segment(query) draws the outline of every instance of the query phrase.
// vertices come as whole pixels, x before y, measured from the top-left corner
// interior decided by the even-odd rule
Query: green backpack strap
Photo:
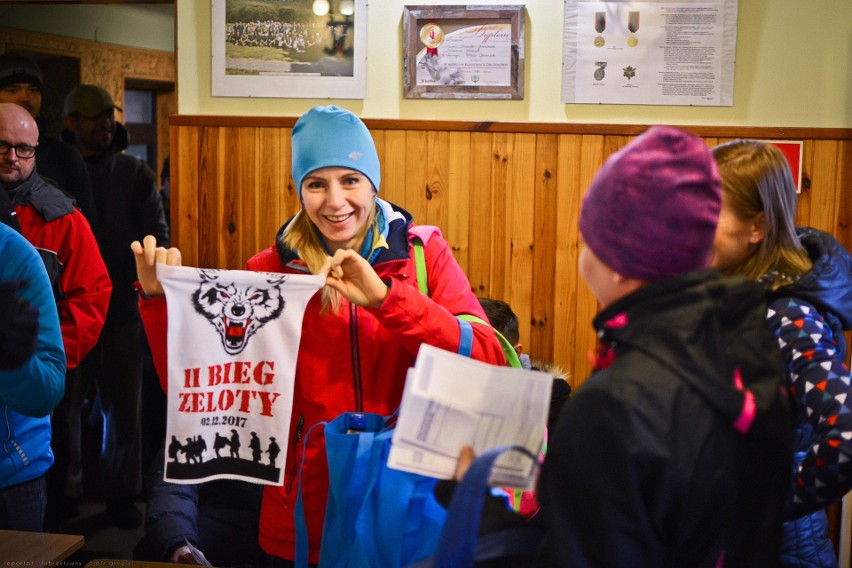
[[[492,328],[499,342],[506,357],[508,366],[518,368],[522,368],[522,365],[516,351],[509,341],[495,328]],[[486,321],[476,316],[467,314],[456,316],[460,319],[485,325],[491,327],[491,325]]]
[[[413,243],[417,282],[419,291],[428,297],[428,288],[426,264],[425,260],[424,247],[422,241],[419,237],[413,237]],[[517,368],[523,368],[516,351],[509,341],[497,330],[492,328],[500,344],[506,358],[509,366]],[[491,327],[490,323],[476,316],[465,314],[457,316],[457,318],[465,321],[477,323]]]
[[[422,240],[418,237],[413,237],[413,241],[417,282],[419,291],[428,297],[428,291],[427,272],[426,268],[424,248]]]

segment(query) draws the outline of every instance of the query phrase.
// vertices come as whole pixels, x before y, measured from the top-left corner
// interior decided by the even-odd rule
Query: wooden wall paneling
[[[399,204],[413,215],[416,222],[423,224],[428,224],[427,203],[427,183],[430,167],[428,160],[428,131],[410,131],[406,133],[405,147],[405,191],[403,199]]]
[[[514,145],[517,134],[511,133],[495,133],[493,140],[493,155],[490,193],[488,197],[491,211],[490,220],[493,236],[491,254],[491,264],[489,272],[489,282],[487,295],[494,298],[503,299],[508,297],[511,286],[510,257],[511,233],[507,220],[510,216],[507,206],[509,202],[510,188],[510,174],[514,160]]]
[[[603,136],[603,159],[598,166],[598,169],[608,157],[628,144],[634,137],[630,136],[612,135]]]
[[[242,164],[244,175],[239,179],[238,186],[240,193],[236,203],[237,209],[235,216],[238,220],[234,235],[236,248],[232,257],[228,258],[228,265],[238,269],[243,268],[245,262],[262,247],[261,243],[266,241],[260,239],[259,225],[261,214],[260,204],[261,200],[274,199],[270,194],[277,193],[276,188],[262,184],[262,170],[271,165],[264,163],[261,159],[260,139],[262,128],[239,128],[236,133],[238,144],[248,146],[247,160]]]
[[[218,179],[220,180],[220,189],[213,197],[220,215],[215,219],[216,223],[215,230],[207,235],[215,244],[215,262],[217,267],[232,269],[242,268],[239,262],[241,252],[239,241],[245,228],[242,221],[242,216],[253,215],[253,212],[244,211],[243,197],[245,193],[245,187],[250,187],[254,181],[253,176],[256,153],[254,145],[250,143],[249,128],[226,127],[221,129],[219,145]]]
[[[200,174],[204,169],[203,165],[209,160],[209,153],[203,145],[200,134],[208,128],[191,127],[187,128],[172,129],[170,133],[172,151],[175,158],[170,160],[172,173],[171,184],[171,204],[170,235],[172,245],[180,247],[184,265],[199,266],[198,233],[200,229],[198,192],[200,187]]]
[[[374,139],[382,150],[379,155],[381,164],[382,176],[381,186],[379,195],[385,200],[405,208],[406,174],[407,169],[406,156],[406,131],[384,131],[380,133],[374,133]],[[416,218],[414,222],[419,222]]]
[[[848,250],[852,251],[852,140],[839,141],[838,152],[839,173],[836,186],[837,194],[837,236],[840,241]]]
[[[443,227],[447,227],[449,217],[448,186],[448,153],[449,133],[437,131],[428,131],[425,140],[425,161],[426,169],[423,188],[426,214],[421,223]]]
[[[492,251],[494,246],[493,233],[491,193],[493,150],[493,133],[471,133],[470,153],[469,157],[471,174],[469,187],[470,203],[470,224],[471,230],[469,236],[470,249],[468,265],[468,278],[475,294],[479,296],[488,296],[494,293],[491,288],[490,277]]]
[[[218,198],[223,184],[220,169],[221,158],[222,154],[220,147],[223,142],[225,128],[212,128],[204,128],[200,150],[204,152],[205,160],[199,172],[198,189],[198,230],[196,235],[198,251],[197,266],[209,268],[227,268],[219,263],[219,241],[222,228],[221,218],[222,214]]]
[[[529,188],[533,197],[534,209],[531,229],[533,233],[532,250],[533,254],[531,271],[528,276],[532,287],[529,302],[529,334],[520,336],[525,351],[533,358],[548,362],[553,362],[554,336],[554,303],[552,295],[555,288],[556,259],[557,255],[557,232],[568,233],[569,227],[558,225],[557,203],[559,160],[559,136],[554,134],[536,134],[535,164],[532,183]]]
[[[597,301],[579,275],[578,266],[579,246],[576,255],[572,260],[572,269],[577,280],[577,293],[575,334],[573,346],[573,377],[572,384],[576,389],[587,379],[591,368],[587,353],[595,346],[595,333],[591,322],[598,310]],[[583,138],[579,163],[573,164],[580,170],[579,183],[576,189],[577,193],[570,225],[577,234],[577,242],[581,241],[578,226],[582,198],[595,175],[607,156],[605,149],[614,147],[625,141],[612,138],[608,143],[605,137],[584,135]]]
[[[381,176],[382,178],[379,196],[383,199],[388,200],[388,186],[388,165],[385,156],[386,150],[385,137],[386,131],[384,130],[375,129],[370,131],[373,138],[380,164]]]
[[[838,157],[839,171],[836,188],[837,194],[837,223],[834,234],[847,250],[852,251],[852,140],[841,140],[838,146]],[[847,346],[852,346],[852,332],[846,332],[846,338]],[[847,348],[847,365],[852,361],[852,348]]]
[[[503,207],[506,212],[507,242],[507,249],[509,253],[509,263],[505,281],[505,291],[502,299],[508,303],[519,318],[519,336],[525,338],[530,337],[531,304],[533,293],[534,241],[535,206],[536,152],[536,134],[517,133],[514,137],[514,150],[510,162],[508,190]]]
[[[256,215],[253,225],[247,228],[247,233],[251,235],[251,246],[244,248],[244,257],[241,263],[241,268],[246,260],[258,252],[272,245],[277,231],[287,218],[292,217],[292,212],[286,211],[288,200],[288,186],[289,166],[286,172],[282,172],[280,161],[282,143],[286,134],[282,129],[260,128],[257,132],[257,148],[256,185],[253,198],[256,208]]]
[[[465,272],[469,275],[469,263],[470,245],[469,236],[471,229],[471,165],[470,161],[471,149],[471,136],[469,132],[450,132],[448,140],[448,169],[447,174],[448,214],[446,238],[450,245],[457,261]]]
[[[629,127],[536,128],[528,125],[471,128],[459,123],[379,121],[372,129],[382,164],[382,197],[412,211],[418,223],[435,223],[441,228],[470,279],[474,293],[508,300],[520,317],[525,350],[534,357],[554,362],[569,371],[574,388],[582,384],[589,372],[588,351],[594,346],[595,336],[591,321],[599,306],[579,276],[577,264],[581,238],[577,226],[582,197],[604,159],[644,129]],[[290,185],[289,140],[292,119],[259,120],[230,117],[203,119],[172,117],[173,175],[173,242],[182,248],[186,265],[239,269],[247,255],[270,245],[275,231],[299,206],[296,193]],[[790,133],[752,129],[742,133],[757,139],[804,139],[803,172],[812,185],[800,195],[799,222],[827,230],[849,247],[852,228],[852,131],[798,131]],[[699,128],[710,147],[741,133],[731,128]],[[236,238],[226,228],[234,218]],[[427,199],[426,186],[430,187],[433,199]]]
[[[577,221],[579,214],[579,201],[582,194],[581,185],[582,176],[579,166],[582,157],[583,135],[557,135],[557,142],[555,186],[556,191],[554,213],[555,220],[554,243],[554,269],[552,291],[536,286],[537,296],[536,302],[553,303],[553,332],[551,353],[539,354],[570,372],[569,383],[575,385],[579,371],[575,362],[575,344],[580,342],[578,330],[585,322],[578,323],[579,281],[577,273],[578,238]]]
[[[803,141],[802,164],[802,187],[798,197],[796,216],[796,223],[799,225],[812,225],[810,217],[812,193],[812,175],[814,164],[814,146],[812,141]]]
[[[837,189],[838,171],[838,141],[826,141],[820,140],[813,142],[814,150],[814,159],[811,183],[811,219],[813,227],[832,233],[837,230],[837,205],[836,200],[838,193]]]

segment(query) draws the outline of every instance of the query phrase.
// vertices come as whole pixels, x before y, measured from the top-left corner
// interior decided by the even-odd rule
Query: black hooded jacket
[[[129,141],[126,127],[116,122],[116,131],[111,147],[99,156],[84,159],[92,186],[95,200],[98,222],[98,229],[95,234],[113,286],[107,319],[107,323],[124,323],[138,320],[137,292],[133,285],[137,277],[134,258],[129,246],[135,239],[140,241],[148,234],[156,236],[158,245],[169,247],[169,232],[157,183],[156,173],[142,161],[124,153]],[[64,141],[74,143],[74,134],[65,129],[62,134]]]
[[[43,134],[45,130],[45,122],[43,117],[39,116],[36,120],[39,130],[38,145],[36,151],[36,169],[43,180],[58,187],[75,200],[75,205],[79,208],[86,218],[93,231],[97,231],[97,219],[91,185],[85,164],[79,153],[73,146]]]
[[[547,530],[539,566],[629,566],[633,567],[770,566],[776,559],[783,508],[788,489],[791,454],[789,404],[781,390],[783,375],[776,341],[766,325],[766,309],[761,286],[739,279],[723,279],[715,271],[701,271],[646,286],[612,305],[595,317],[600,343],[596,370],[564,406],[551,437],[539,487],[540,517]],[[754,404],[753,422],[746,421],[750,397]]]

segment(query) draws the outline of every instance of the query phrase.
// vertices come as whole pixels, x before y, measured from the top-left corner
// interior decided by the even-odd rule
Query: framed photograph
[[[212,57],[212,96],[242,97],[363,99],[366,95],[366,56],[367,0],[217,0],[212,0]]]
[[[525,5],[472,6],[468,5],[431,5],[427,6],[405,6],[403,17],[403,88],[405,98],[456,99],[524,99],[524,47]]]

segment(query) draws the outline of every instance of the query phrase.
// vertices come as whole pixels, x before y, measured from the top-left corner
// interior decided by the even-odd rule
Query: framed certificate
[[[403,89],[405,98],[460,99],[524,99],[524,43],[525,5],[468,6],[444,5],[431,6],[405,6],[403,16]]]

